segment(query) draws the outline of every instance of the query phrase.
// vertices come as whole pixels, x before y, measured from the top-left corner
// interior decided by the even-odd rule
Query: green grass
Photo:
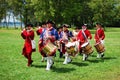
[[[106,50],[104,59],[96,59],[97,52],[94,49],[94,53],[90,56],[88,61],[82,61],[82,56],[80,56],[80,55],[75,58],[72,57],[73,61],[73,62],[67,65],[63,65],[62,62],[63,64],[64,59],[60,59],[59,56],[58,58],[59,54],[57,51],[57,57],[54,59],[55,63],[53,67],[50,71],[46,71],[45,69],[46,65],[46,62],[40,62],[41,58],[41,56],[39,52],[37,47],[37,52],[33,53],[32,57],[34,61],[32,67],[26,67],[27,61],[21,54],[22,49],[24,41],[23,40],[20,35],[21,30],[12,30],[0,29],[0,80],[119,80],[120,78],[120,28],[107,28],[106,33],[105,31],[106,36],[105,43]],[[39,37],[37,36],[35,36],[36,44],[38,41]],[[91,44],[94,45],[94,42],[92,38]],[[92,35],[94,35],[93,33]]]

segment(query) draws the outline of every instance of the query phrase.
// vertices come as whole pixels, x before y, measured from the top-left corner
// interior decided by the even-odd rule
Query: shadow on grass
[[[89,65],[86,63],[74,62],[70,63],[72,64],[80,67],[87,66]]]
[[[105,57],[102,59],[106,60],[117,59],[116,57]]]
[[[50,69],[54,72],[61,73],[67,73],[75,70],[75,68],[64,68],[66,67],[62,68],[52,67],[52,69]]]
[[[55,60],[55,62],[63,62],[65,60],[62,60],[58,59],[60,60]]]
[[[103,62],[105,61],[102,59],[97,59],[93,60],[86,60],[92,63],[96,63]]]
[[[38,65],[32,64],[31,67],[40,68],[46,68],[46,65]]]
[[[97,58],[94,60],[86,60],[92,63],[96,63],[103,62],[106,60],[116,59],[116,57],[106,57],[98,59]]]
[[[98,57],[95,55],[89,55],[92,57]]]

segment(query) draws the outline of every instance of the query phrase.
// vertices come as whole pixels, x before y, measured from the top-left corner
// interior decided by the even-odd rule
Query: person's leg
[[[98,53],[97,56],[97,58],[101,58],[101,53]]]
[[[70,63],[72,60],[68,54],[67,63]]]
[[[46,70],[50,70],[50,59],[51,58],[47,57],[47,61]]]
[[[67,64],[68,60],[68,55],[69,54],[65,53],[65,59],[63,63],[63,64]]]
[[[104,53],[101,53],[101,58],[105,57],[104,56]]]
[[[83,61],[86,61],[88,57],[88,55],[83,53]]]
[[[44,57],[42,56],[41,62],[44,62]]]
[[[46,55],[42,50],[40,53],[42,56],[41,62],[44,62],[46,59]]]
[[[32,64],[33,60],[31,58],[32,53],[31,53],[29,54],[28,55],[28,62],[27,66],[30,66]]]
[[[28,58],[27,54],[24,54],[24,57],[28,59]]]
[[[50,58],[50,66],[51,68],[54,63],[53,58],[52,56],[48,57]]]
[[[59,54],[59,58],[61,58],[62,57],[61,52],[60,48],[59,50],[58,48]]]
[[[62,58],[63,57],[63,53],[61,51],[60,53],[60,58]]]

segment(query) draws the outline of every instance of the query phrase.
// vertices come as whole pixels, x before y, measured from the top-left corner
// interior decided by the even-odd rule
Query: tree
[[[12,12],[15,16],[18,19],[25,24],[30,23],[36,24],[34,23],[39,22],[40,22],[48,20],[52,20],[56,22],[56,24],[61,24],[66,23],[71,25],[80,26],[86,23],[92,27],[94,22],[100,22],[104,24],[106,26],[110,26],[119,25],[120,17],[120,5],[119,0],[1,0],[0,3],[1,4],[0,7],[1,14],[0,15],[0,20],[2,20],[7,14],[7,12]],[[22,25],[21,23],[21,27],[22,29]],[[6,25],[7,27],[7,24]]]
[[[116,0],[92,0],[90,1],[92,2],[88,3],[90,8],[91,8],[94,13],[93,21],[96,22],[100,22],[106,26],[112,23],[114,17],[116,12],[115,11],[114,12],[115,8],[116,3],[117,5]]]
[[[8,25],[6,17],[7,15],[8,5],[6,4],[8,4],[6,0],[0,0],[0,22],[4,17],[5,19],[6,26],[8,29]]]

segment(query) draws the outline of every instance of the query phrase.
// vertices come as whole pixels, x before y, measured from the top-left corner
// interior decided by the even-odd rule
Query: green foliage
[[[118,5],[119,7],[120,3],[117,2],[117,0],[92,0],[90,1],[92,2],[88,3],[90,7],[93,11],[94,12],[93,21],[96,22],[100,22],[104,24],[105,26],[108,25],[113,24],[114,19],[113,21],[114,18],[115,20],[116,11],[114,10],[119,10],[115,7]]]
[[[6,16],[6,13],[8,9],[7,8],[7,4],[6,0],[0,0],[0,22],[3,18],[4,17]]]
[[[56,24],[60,24],[67,23],[71,25],[80,26],[84,24],[85,23],[89,24],[92,29],[92,27],[94,22],[99,22],[104,24],[102,25],[109,26],[118,26],[119,28],[120,22],[119,24],[120,18],[120,4],[119,0],[1,0],[0,3],[1,4],[0,9],[1,13],[0,16],[0,20],[4,18],[7,14],[6,13],[10,11],[16,16],[18,17],[18,19],[25,23],[30,22],[34,23],[48,20],[52,20],[56,22]]]
[[[97,52],[96,51],[93,46],[94,52],[91,56],[90,56],[88,61],[82,61],[82,56],[78,55],[78,56],[74,58],[72,56],[73,60],[71,64],[65,65],[62,64],[64,60],[63,57],[61,60],[58,56],[59,56],[59,53],[57,51],[57,55],[54,60],[55,62],[50,72],[45,70],[46,64],[46,62],[40,62],[41,58],[41,56],[39,52],[38,51],[38,47],[36,52],[32,54],[32,57],[34,61],[32,67],[28,67],[26,66],[27,62],[27,60],[23,57],[21,53],[24,41],[21,37],[20,34],[21,31],[19,30],[14,30],[0,29],[0,80],[119,80],[120,78],[120,55],[120,38],[120,28],[106,28],[107,32],[105,32],[106,36],[105,41],[105,49],[106,47],[105,55],[104,59],[96,59]],[[36,43],[38,42],[39,38],[38,36],[35,36]],[[92,46],[94,45],[94,41],[93,38],[91,42],[90,40]],[[95,35],[93,34],[92,34],[93,36]]]

